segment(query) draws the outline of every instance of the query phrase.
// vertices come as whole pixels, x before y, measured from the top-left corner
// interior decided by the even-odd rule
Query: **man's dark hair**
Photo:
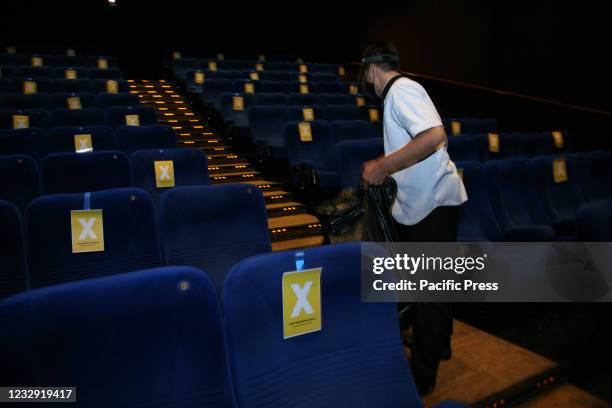
[[[385,55],[391,55],[397,57],[397,61],[379,62],[372,62],[385,72],[392,70],[396,71],[400,71],[399,54],[397,47],[393,43],[388,41],[374,43],[367,47],[363,54],[362,58]]]

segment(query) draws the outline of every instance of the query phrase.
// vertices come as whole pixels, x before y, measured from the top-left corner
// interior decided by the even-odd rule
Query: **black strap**
[[[384,101],[386,97],[386,96],[389,91],[391,87],[398,79],[402,78],[402,76],[403,75],[399,74],[390,79],[386,85],[381,95],[381,99]]]

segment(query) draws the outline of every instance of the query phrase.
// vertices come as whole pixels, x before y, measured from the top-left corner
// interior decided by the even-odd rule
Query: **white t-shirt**
[[[458,174],[454,163],[450,160],[446,147],[440,149],[424,160],[408,168],[392,174],[398,186],[397,198],[392,207],[392,214],[396,221],[405,225],[413,225],[421,221],[437,207],[459,205],[467,201],[467,195],[462,181]],[[415,136],[423,131],[443,125],[436,108],[423,87],[415,81],[402,77],[394,82],[387,90],[384,100],[383,126],[385,155],[389,155],[412,141]]]

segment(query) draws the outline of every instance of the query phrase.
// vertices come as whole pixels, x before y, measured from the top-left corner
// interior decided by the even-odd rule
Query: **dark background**
[[[116,55],[129,77],[159,77],[162,72],[162,50],[195,48],[230,53],[284,53],[316,60],[340,62],[357,60],[366,44],[379,39],[391,39],[400,47],[403,70],[530,94],[612,111],[609,75],[612,67],[608,61],[611,48],[610,7],[601,2],[534,1],[529,2],[436,0],[403,1],[399,7],[389,2],[290,2],[278,3],[268,2],[148,1],[118,0],[118,7],[109,7],[105,0],[57,1],[13,1],[4,1],[2,9],[1,40],[4,44],[38,49],[71,45],[77,49],[90,48]]]

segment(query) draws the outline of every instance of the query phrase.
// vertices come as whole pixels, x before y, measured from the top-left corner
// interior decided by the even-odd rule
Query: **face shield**
[[[357,78],[357,81],[362,90],[366,91],[376,97],[377,97],[376,92],[375,94],[374,84],[368,81],[368,72],[370,67],[372,63],[398,62],[400,58],[396,55],[388,54],[378,55],[369,56],[362,58],[362,61]]]

